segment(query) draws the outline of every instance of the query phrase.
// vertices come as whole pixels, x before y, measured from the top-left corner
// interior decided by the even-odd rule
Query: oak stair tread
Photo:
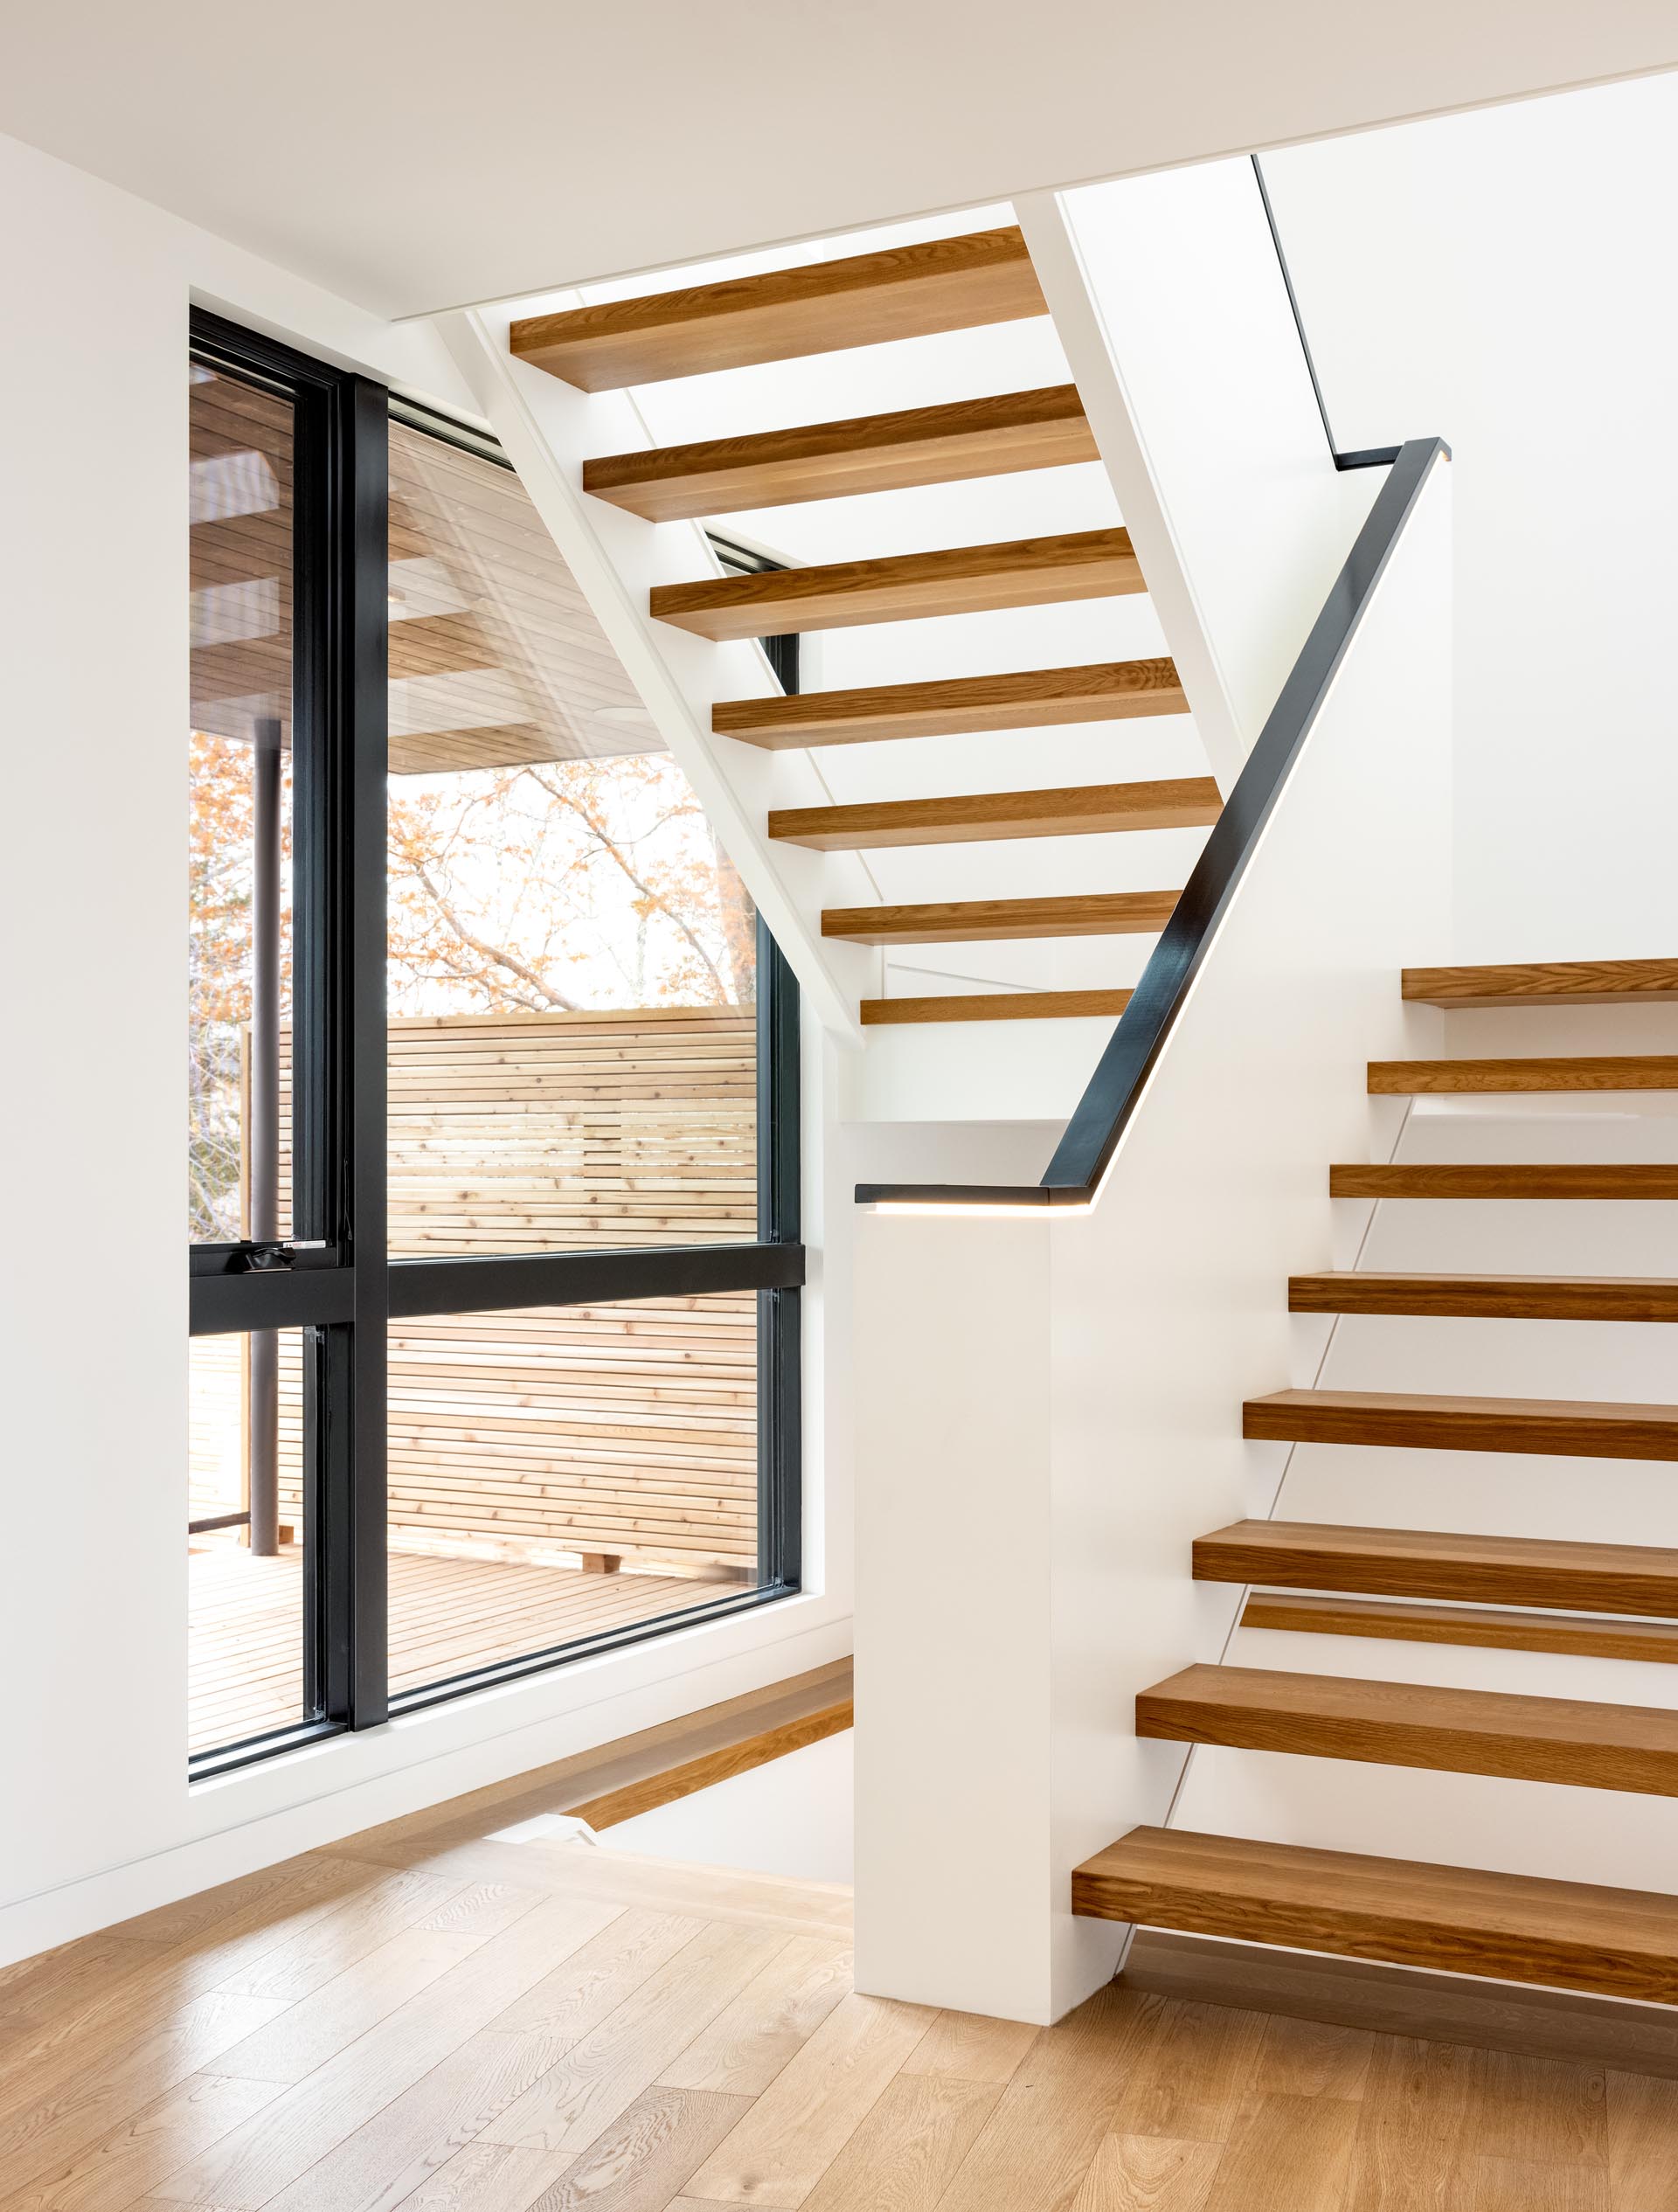
[[[860,1016],[863,1027],[974,1022],[1118,1017],[1132,997],[1130,989],[1026,990],[1010,992],[955,994],[862,1000]]]
[[[1401,991],[1404,1000],[1450,1008],[1492,1008],[1545,1003],[1578,1005],[1630,1002],[1678,996],[1678,958],[1498,964],[1404,968]]]
[[[1139,1827],[1079,1866],[1071,1879],[1074,1913],[1277,1946],[1669,2004],[1678,2001],[1678,1896],[1153,1827]]]
[[[713,731],[771,749],[1035,728],[1188,711],[1176,666],[1168,657],[719,702],[712,711]]]
[[[1678,1710],[1394,1682],[1199,1664],[1143,1691],[1137,1698],[1137,1732],[1145,1738],[1602,1788],[1644,1794],[1678,1795]]]
[[[1453,1600],[1678,1619],[1678,1549],[1508,1536],[1251,1519],[1236,1522],[1196,1539],[1192,1549],[1195,1579],[1240,1584],[1281,1583],[1317,1591]]]
[[[1302,1390],[1282,1391],[1247,1402],[1243,1410],[1243,1433],[1246,1439],[1588,1457],[1678,1460],[1678,1405]]]
[[[1678,1201],[1678,1164],[1626,1163],[1595,1165],[1553,1164],[1335,1164],[1328,1172],[1331,1197],[1467,1200],[1603,1201]]]
[[[651,521],[668,521],[1090,461],[1099,458],[1075,385],[1064,385],[749,434],[600,457],[584,463],[584,490]]]
[[[1002,793],[957,794],[929,799],[871,801],[771,811],[767,833],[773,839],[821,849],[852,849],[1209,826],[1217,821],[1223,802],[1215,780],[1208,777]]]
[[[716,641],[1023,607],[1141,592],[1146,587],[1127,530],[1113,528],[656,586],[649,595],[649,611],[655,620]]]
[[[509,336],[513,354],[586,391],[592,392],[1047,314],[1047,308],[1019,227],[1009,225],[514,321]]]
[[[1459,1273],[1389,1273],[1356,1270],[1300,1275],[1289,1279],[1289,1307],[1293,1313],[1678,1322],[1678,1279],[1598,1277],[1557,1277]]]
[[[1591,1092],[1678,1088],[1678,1056],[1636,1055],[1633,1056],[1554,1056],[1541,1057],[1425,1060],[1370,1063],[1367,1086],[1371,1095],[1411,1095],[1443,1093]]]
[[[823,911],[822,935],[866,944],[985,941],[1158,932],[1166,926],[1181,891],[1168,891],[887,905]]]
[[[1678,1665],[1678,1622],[1595,1619],[1570,1615],[1266,1591],[1252,1593],[1245,1603],[1239,1625],[1249,1629],[1545,1653]]]

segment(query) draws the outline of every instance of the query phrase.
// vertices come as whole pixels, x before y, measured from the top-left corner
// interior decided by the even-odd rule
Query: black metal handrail
[[[862,1184],[856,1189],[858,1204],[1006,1209],[1088,1206],[1127,1126],[1302,748],[1433,466],[1450,454],[1442,439],[1409,440],[1399,448],[1389,475],[1213,829],[1040,1183],[1034,1185]]]

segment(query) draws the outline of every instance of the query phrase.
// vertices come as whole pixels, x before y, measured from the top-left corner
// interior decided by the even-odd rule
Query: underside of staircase
[[[1023,895],[1016,858],[1028,840],[1134,840],[1238,826],[1210,773],[1124,776],[1125,731],[1189,709],[1175,661],[1152,655],[718,700],[711,730],[742,749],[902,762],[867,749],[1000,733],[1017,745],[1018,775],[1003,788],[850,789],[843,802],[765,809],[766,846],[849,856],[895,848],[1001,847],[981,896],[953,897],[938,875],[912,896],[822,901],[821,940],[891,949],[1161,936],[1179,910],[1182,861],[1089,887]],[[1071,1899],[1078,1915],[1274,1946],[1678,2005],[1678,1896],[1165,1827],[1135,1827],[1077,1869]],[[1242,1586],[1241,1628],[1636,1661],[1678,1661],[1678,1551],[1503,1535],[1246,1519],[1205,1533],[1193,1549],[1194,1578]],[[517,358],[586,392],[616,390],[1044,316],[1047,305],[1020,229],[1006,226],[516,321],[508,340]],[[1647,1796],[1678,1796],[1678,1710],[1217,1663],[1188,1667],[1142,1692],[1135,1727],[1146,1741],[1501,1778]],[[1059,382],[595,456],[583,466],[583,491],[650,526],[1088,464],[1098,447],[1077,385]],[[656,582],[641,610],[653,625],[705,645],[1131,598],[1149,588],[1122,517],[1103,526]],[[1678,1461],[1678,1404],[1305,1389],[1258,1394],[1242,1408],[1242,1435],[1253,1443],[1653,1462]],[[1383,1315],[1453,1322],[1663,1324],[1678,1319],[1678,1278],[1365,1271],[1356,1265],[1296,1276],[1276,1292],[1300,1316]],[[1335,1201],[1671,1202],[1678,1169],[1661,1162],[1324,1162]],[[1372,1060],[1369,1095],[1401,1100],[1645,1093],[1678,1089],[1678,1053],[1577,1052]],[[1678,1003],[1678,960],[1657,959],[1409,968],[1395,983],[1406,1002],[1452,1012]],[[887,990],[861,1002],[867,1029],[1132,1016],[1131,968],[1081,987]],[[1077,783],[1033,771],[1035,732],[1082,724],[1112,727],[1112,769]]]
[[[1223,802],[1210,774],[1042,785],[1030,777],[1033,731],[1186,714],[1189,704],[1172,660],[1158,655],[718,701],[713,734],[769,751],[824,749],[1002,732],[1019,732],[1020,785],[1004,789],[940,789],[936,770],[908,797],[900,785],[844,804],[770,809],[763,828],[770,844],[839,853],[1057,838],[1128,838],[1212,826]],[[517,357],[588,392],[607,391],[1046,316],[1047,306],[1020,229],[1010,225],[515,321],[508,340]],[[1099,458],[1077,385],[1064,383],[593,457],[583,465],[584,492],[651,523],[701,518],[1069,467]],[[655,585],[645,607],[653,622],[713,643],[1130,597],[1148,588],[1127,530],[1110,526]],[[1180,862],[1160,867],[1161,889],[1059,897],[899,898],[823,905],[820,936],[879,948],[883,980],[894,948],[1158,935],[1176,905]],[[1129,972],[1064,989],[1050,965],[1038,979],[1002,988],[886,988],[861,1001],[858,1018],[870,1030],[1006,1020],[1087,1021],[1122,1011]],[[1123,777],[1122,731],[1115,728],[1112,775]],[[999,893],[1015,875],[1005,854],[995,868]]]

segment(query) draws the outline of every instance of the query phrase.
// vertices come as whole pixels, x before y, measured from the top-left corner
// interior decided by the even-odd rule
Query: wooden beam
[[[599,457],[583,464],[584,490],[648,520],[666,521],[1091,461],[1099,457],[1074,385],[1064,385],[758,433]]]
[[[1177,1830],[1139,1827],[1084,1864],[1073,1876],[1072,1904],[1078,1913],[1265,1945],[1670,2004],[1678,2000],[1678,1896]]]
[[[1142,1737],[1661,1795],[1678,1795],[1678,1710],[1224,1666],[1194,1666],[1139,1695],[1136,1728]]]
[[[513,322],[509,342],[513,355],[586,391],[600,391],[834,350],[1043,315],[1046,308],[1019,229],[1012,225],[573,309]]]
[[[1678,1279],[1479,1275],[1463,1273],[1395,1274],[1359,1270],[1297,1276],[1289,1280],[1289,1309],[1295,1313],[1678,1322]]]
[[[1551,1455],[1661,1460],[1678,1460],[1678,1405],[1308,1390],[1285,1390],[1245,1404],[1243,1435],[1251,1439]]]
[[[828,910],[822,915],[822,934],[862,943],[977,941],[1150,933],[1164,928],[1181,893],[1175,891],[1037,898],[984,900]]]
[[[1010,608],[1141,592],[1146,588],[1127,532],[1113,528],[1070,534],[655,586],[648,600],[652,616],[690,633],[717,641]]]
[[[1678,1618],[1678,1550],[1521,1537],[1306,1522],[1245,1520],[1195,1540],[1192,1569],[1196,1580],[1287,1584],[1315,1591],[1464,1600],[1483,1604]]]
[[[1188,711],[1175,666],[1169,659],[1154,659],[718,703],[711,722],[715,732],[773,749],[998,730],[1017,730]]]
[[[819,849],[856,849],[1207,826],[1217,821],[1223,802],[1217,785],[1210,777],[1150,782],[992,794],[962,794],[928,800],[869,801],[856,804],[771,811],[768,820],[770,837]]]
[[[1633,1163],[1582,1165],[1477,1164],[1344,1164],[1330,1168],[1330,1195],[1336,1197],[1517,1201],[1678,1201],[1678,1165]]]
[[[1129,990],[1079,990],[1050,991],[1023,990],[1010,993],[981,993],[863,1000],[860,1009],[863,1027],[963,1022],[1117,1017],[1133,996]]]
[[[1658,959],[1416,967],[1403,970],[1403,997],[1407,1001],[1452,1008],[1492,1008],[1543,1003],[1576,1005],[1636,1002],[1678,996],[1678,960]]]
[[[1311,1595],[1260,1592],[1248,1598],[1240,1620],[1245,1628],[1487,1648],[1547,1652],[1570,1655],[1678,1664],[1678,1622],[1587,1620],[1555,1615]]]
[[[1590,1092],[1678,1089],[1678,1056],[1644,1055],[1483,1059],[1451,1059],[1370,1063],[1367,1085],[1371,1095],[1446,1093]]]

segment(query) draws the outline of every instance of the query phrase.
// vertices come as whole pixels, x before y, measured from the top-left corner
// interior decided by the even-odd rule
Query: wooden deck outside
[[[473,1668],[714,1599],[738,1589],[738,1582],[627,1573],[587,1573],[571,1568],[392,1553],[391,1559],[391,1688],[393,1694]],[[189,1744],[195,1752],[298,1721],[302,1714],[302,1550],[294,1544],[274,1557],[257,1557],[232,1541],[218,1539],[195,1545],[190,1556]]]
[[[391,1686],[394,1692],[697,1604],[748,1584],[758,1563],[757,1310],[752,1293],[731,1293],[398,1321],[390,1334],[388,1483],[392,1587]],[[391,1251],[398,1256],[457,1255],[740,1241],[756,1235],[755,1013],[749,1005],[394,1020],[390,1026]],[[301,1714],[301,1552],[256,1559],[230,1535],[196,1538],[191,1555],[190,1741],[198,1751],[293,1723]],[[246,1385],[238,1337],[193,1340],[189,1519],[205,1521],[243,1508]],[[302,1521],[302,1383],[301,1331],[280,1336],[280,1520]],[[621,1559],[622,1573],[582,1572],[587,1556]]]

